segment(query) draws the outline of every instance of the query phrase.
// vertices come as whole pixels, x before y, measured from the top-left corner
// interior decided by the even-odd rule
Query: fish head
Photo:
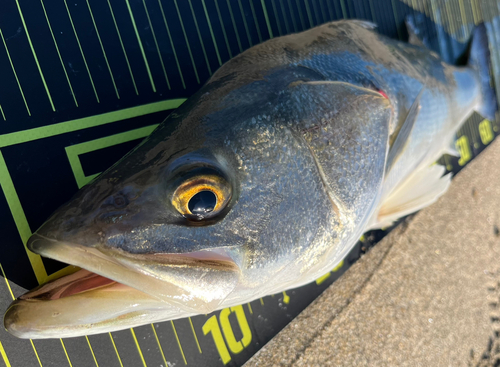
[[[318,111],[313,106],[289,110],[295,98],[291,82],[280,75],[280,82],[271,88],[268,80],[261,80],[221,96],[205,88],[173,114],[136,148],[113,166],[78,192],[74,198],[56,211],[28,241],[28,248],[35,253],[80,267],[86,270],[41,287],[23,296],[12,305],[5,317],[6,328],[17,336],[36,338],[72,336],[114,330],[149,322],[198,314],[245,302],[312,279],[332,263],[325,259],[353,230],[348,217],[349,208],[332,206],[332,192],[300,122]]]

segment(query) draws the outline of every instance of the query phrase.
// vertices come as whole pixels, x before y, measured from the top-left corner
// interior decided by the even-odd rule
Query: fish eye
[[[174,207],[186,218],[196,220],[201,220],[211,218],[220,213],[227,205],[231,197],[231,188],[228,182],[222,177],[216,174],[207,174],[203,175],[198,175],[189,178],[180,184],[173,194],[171,200]]]

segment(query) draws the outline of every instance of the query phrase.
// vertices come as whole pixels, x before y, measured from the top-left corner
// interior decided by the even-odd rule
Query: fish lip
[[[237,285],[241,271],[239,267],[223,249],[217,249],[181,254],[148,254],[138,255],[127,253],[123,250],[99,245],[92,247],[83,246],[72,242],[66,242],[48,238],[35,232],[30,238],[27,245],[30,250],[45,257],[51,258],[65,263],[72,264],[140,291],[163,302],[168,303],[186,312],[207,313],[214,311],[218,307]],[[214,284],[213,289],[205,289],[201,286],[193,292],[189,286],[197,286],[192,281],[189,285],[178,284],[175,280],[169,281],[172,277],[165,279],[160,278],[173,269],[183,268],[190,267],[209,273],[219,272],[223,273],[227,282],[225,288],[221,289]],[[144,269],[148,266],[152,268],[163,268],[158,272]],[[207,255],[204,259],[202,255]]]

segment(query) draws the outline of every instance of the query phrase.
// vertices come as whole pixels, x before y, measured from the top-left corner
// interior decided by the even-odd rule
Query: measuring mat
[[[382,34],[403,40],[408,36],[403,22],[407,14],[419,15],[425,24],[431,46],[448,62],[454,62],[466,49],[470,34],[475,24],[486,22],[492,56],[492,82],[500,91],[500,7],[496,1],[428,0],[74,0],[3,0],[0,6],[0,271],[0,312],[4,312],[12,300],[29,289],[73,271],[74,267],[41,257],[26,250],[27,239],[58,207],[70,199],[75,192],[127,153],[191,95],[226,61],[252,46],[273,37],[301,31],[329,21],[346,18],[366,19],[375,22]],[[0,366],[104,366],[108,367],[193,366],[241,366],[309,304],[385,233],[377,231],[365,236],[338,267],[309,285],[207,315],[147,325],[122,331],[85,337],[49,340],[20,340],[0,329]],[[474,114],[459,131],[456,144],[460,158],[444,156],[439,162],[456,173],[498,135],[500,123]]]

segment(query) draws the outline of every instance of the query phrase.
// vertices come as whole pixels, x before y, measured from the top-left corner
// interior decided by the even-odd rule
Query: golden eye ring
[[[188,218],[203,219],[217,215],[221,210],[225,208],[231,197],[231,189],[229,184],[223,177],[216,175],[198,175],[190,178],[183,182],[174,192],[172,196],[172,205],[176,208],[179,213]],[[190,201],[198,194],[203,192],[209,192],[213,194],[215,201],[213,208],[209,207],[205,213],[196,212],[192,213],[190,206]]]

